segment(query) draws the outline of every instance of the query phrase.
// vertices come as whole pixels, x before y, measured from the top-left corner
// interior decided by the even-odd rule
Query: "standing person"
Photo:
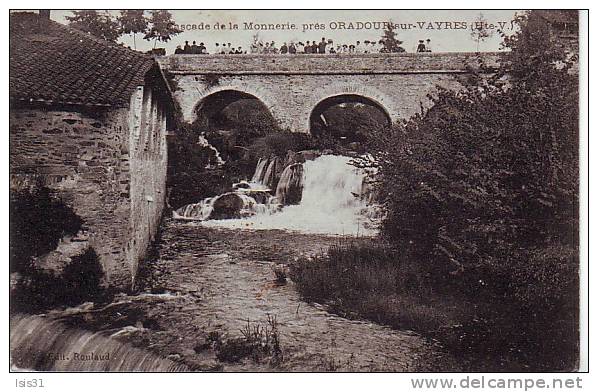
[[[227,45],[227,54],[233,54],[234,52],[234,48],[230,45],[233,45],[229,42]]]
[[[289,50],[289,49],[286,42],[283,42],[283,44],[280,49],[280,54],[287,54]]]
[[[364,52],[363,48],[360,42],[361,41],[356,41],[356,44],[354,49],[355,53],[360,54]]]
[[[311,54],[312,52],[312,47],[309,42],[310,41],[307,41],[305,46],[304,49],[304,53],[307,54]]]
[[[178,45],[175,50],[174,54],[184,54],[184,52],[180,45]]]
[[[317,54],[318,52],[318,43],[317,45],[316,41],[312,41],[312,49],[311,51],[313,54]]]
[[[302,42],[298,42],[297,47],[297,53],[306,53],[305,50],[305,46]]]
[[[370,49],[369,46],[370,42],[369,40],[365,40],[364,42],[364,46],[363,51],[365,53],[370,53]]]
[[[426,47],[423,40],[419,40],[418,46],[417,47],[416,52],[421,53],[426,51]]]
[[[199,46],[199,54],[207,54],[207,49],[203,42],[201,42]]]
[[[196,41],[193,41],[192,45],[191,46],[191,54],[198,54],[200,53],[198,45],[197,46]]]
[[[320,54],[324,54],[326,53],[326,49],[327,43],[325,38],[323,36],[321,40],[321,41],[318,45],[318,53]]]
[[[293,42],[292,41],[289,45],[289,46],[288,50],[289,54],[296,54],[297,52],[297,48],[295,46]]]
[[[188,42],[189,41],[185,41],[185,44],[183,50],[185,54],[190,54],[191,52],[191,47]]]
[[[333,41],[329,39],[327,47],[327,52],[330,54],[335,54],[336,52]]]
[[[432,52],[431,44],[431,40],[429,39],[430,38],[426,39],[426,52]]]
[[[215,46],[213,54],[220,54],[221,50],[219,43],[215,43]]]

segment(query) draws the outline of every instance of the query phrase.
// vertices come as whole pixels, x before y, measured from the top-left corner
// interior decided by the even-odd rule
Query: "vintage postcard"
[[[580,285],[588,261],[580,259],[580,71],[587,56],[579,50],[586,12],[574,10],[56,10],[10,10],[9,42],[10,296],[10,372],[572,372],[586,369]],[[569,388],[569,376],[547,381],[552,389]],[[36,378],[18,378],[16,387],[31,387]]]

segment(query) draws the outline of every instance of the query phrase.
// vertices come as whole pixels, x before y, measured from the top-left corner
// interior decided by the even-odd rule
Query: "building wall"
[[[136,273],[139,258],[143,256],[149,242],[155,234],[164,203],[166,166],[165,122],[150,94],[146,94],[146,101],[138,98],[144,94],[141,87],[131,98],[131,110],[125,108],[89,114],[70,110],[46,110],[22,107],[10,109],[10,160],[11,183],[18,184],[31,177],[41,178],[48,187],[57,191],[58,195],[84,220],[84,229],[89,233],[89,243],[99,256],[106,275],[106,284],[127,289]]]
[[[148,247],[153,240],[158,228],[165,203],[166,191],[167,157],[166,130],[166,118],[164,112],[153,95],[152,90],[139,87],[132,97],[131,104],[132,111],[129,120],[129,127],[131,131],[129,135],[130,175],[130,237],[127,247],[132,276],[136,276],[139,260],[142,259]]]
[[[298,132],[309,132],[309,120],[311,112],[319,102],[336,95],[351,94],[359,95],[369,99],[386,111],[392,121],[408,118],[429,103],[427,95],[434,92],[437,85],[453,89],[461,87],[460,80],[468,72],[468,67],[476,65],[477,56],[470,53],[427,53],[419,54],[303,55],[175,55],[159,59],[160,66],[173,76],[176,86],[174,94],[181,107],[184,119],[190,123],[197,118],[196,108],[201,101],[217,91],[236,90],[253,95],[264,103],[283,128]],[[490,65],[496,64],[498,54],[483,54],[485,61]]]

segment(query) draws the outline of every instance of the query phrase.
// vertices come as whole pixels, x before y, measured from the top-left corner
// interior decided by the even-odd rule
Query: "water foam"
[[[361,197],[364,187],[365,172],[351,165],[349,157],[332,155],[324,155],[303,164],[303,190],[301,200],[298,205],[285,206],[279,213],[271,210],[243,219],[210,220],[201,222],[203,226],[259,230],[278,229],[317,234],[348,235],[372,235],[376,233],[375,225],[367,216],[367,212],[376,207],[366,205],[366,201]],[[263,162],[259,163],[253,180],[257,180],[267,165]]]

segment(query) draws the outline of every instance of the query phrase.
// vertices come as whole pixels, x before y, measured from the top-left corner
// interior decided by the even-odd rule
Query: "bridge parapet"
[[[216,113],[235,100],[251,97],[263,103],[282,128],[298,132],[309,132],[313,122],[319,118],[321,109],[332,103],[357,102],[376,107],[384,112],[388,120],[394,122],[408,118],[430,104],[429,96],[434,94],[437,86],[450,89],[461,89],[464,75],[479,67],[480,60],[489,66],[497,66],[501,53],[425,53],[378,54],[304,55],[174,55],[158,58],[161,68],[172,77],[174,94],[180,106],[183,119],[188,122],[199,120],[209,122],[216,118]]]
[[[326,75],[343,74],[399,74],[422,73],[465,73],[469,67],[478,67],[480,58],[489,66],[497,66],[501,52],[474,53],[452,53],[412,53],[390,54],[385,53],[367,54],[334,54],[260,55],[256,54],[240,55],[173,55],[160,57],[158,61],[162,69],[173,74],[196,75],[216,74],[221,75],[248,75],[257,74],[261,75],[274,74],[291,75],[314,74]]]

